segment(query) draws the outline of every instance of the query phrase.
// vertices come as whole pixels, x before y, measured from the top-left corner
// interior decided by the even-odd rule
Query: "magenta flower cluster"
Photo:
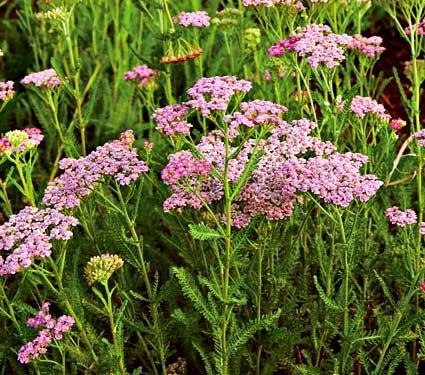
[[[138,159],[137,150],[131,147],[134,141],[133,131],[129,130],[121,134],[119,139],[99,147],[88,155],[78,159],[65,158],[60,161],[60,168],[65,172],[47,185],[43,201],[48,206],[53,206],[58,209],[69,208],[73,208],[80,205],[80,199],[90,194],[104,176],[111,176],[117,180],[120,185],[128,185],[139,177],[139,175],[148,171],[148,168],[144,162]]]
[[[391,116],[387,114],[384,105],[380,104],[375,100],[369,97],[355,96],[352,101],[350,107],[351,112],[355,114],[358,118],[363,118],[369,113],[373,114],[378,116],[381,120],[386,121],[390,120]]]
[[[367,156],[351,153],[341,154],[335,151],[334,146],[328,142],[323,142],[308,134],[317,125],[305,119],[288,122],[280,120],[272,129],[268,138],[262,140],[248,139],[238,148],[237,144],[230,146],[229,155],[239,150],[236,157],[229,160],[227,177],[233,186],[239,182],[243,172],[255,150],[261,151],[262,156],[240,192],[235,199],[236,203],[232,206],[232,225],[240,227],[245,226],[255,215],[264,214],[268,220],[278,220],[291,215],[298,194],[309,191],[319,196],[326,202],[346,207],[356,198],[365,201],[375,194],[382,182],[372,175],[361,175],[359,169],[367,160]],[[224,189],[222,179],[211,173],[207,174],[213,168],[219,173],[223,173],[225,164],[225,153],[224,135],[219,129],[202,138],[196,149],[205,161],[214,168],[208,167],[198,174],[196,165],[200,161],[189,151],[183,151],[170,157],[170,162],[165,168],[162,176],[171,187],[172,194],[164,203],[164,211],[175,209],[180,210],[185,207],[201,208],[204,203],[208,204],[222,199]],[[184,180],[174,178],[177,168],[181,168],[184,172],[178,171],[177,176],[191,177]],[[313,155],[309,159],[303,157],[307,152]],[[184,163],[179,159],[184,155]],[[240,126],[247,126],[241,121]]]
[[[391,224],[396,225],[401,227],[405,227],[407,225],[411,225],[416,223],[417,221],[417,215],[414,210],[410,209],[408,209],[404,211],[399,208],[400,207],[395,206],[385,210],[385,215],[389,220]]]
[[[282,120],[280,117],[283,113],[289,111],[285,106],[268,101],[262,100],[254,100],[249,102],[242,102],[240,105],[240,111],[235,112],[230,115],[226,115],[222,118],[231,125],[231,127],[245,126],[251,128],[259,124],[271,124],[278,125],[282,124]]]
[[[188,94],[192,99],[185,103],[190,107],[199,110],[203,116],[207,116],[213,111],[225,111],[231,98],[238,93],[247,93],[252,87],[252,83],[245,80],[240,80],[233,76],[218,76],[216,77],[202,78],[197,81],[194,86],[188,90]]]
[[[173,22],[182,26],[187,27],[191,26],[194,27],[206,27],[210,26],[210,18],[207,12],[203,11],[196,11],[192,12],[182,12],[175,17],[173,17]]]
[[[5,101],[13,97],[15,93],[14,86],[14,82],[12,81],[8,81],[6,82],[0,82],[0,101]]]
[[[425,36],[425,19],[424,21],[417,23],[419,24],[412,25],[412,27],[407,27],[404,29],[406,34],[409,35],[413,34],[412,33],[412,29],[414,33],[417,29],[417,34],[420,36]]]
[[[412,138],[418,140],[418,144],[422,147],[425,147],[425,129],[419,131],[414,133],[412,136]]]
[[[8,221],[0,226],[0,251],[12,251],[6,258],[0,257],[0,276],[10,274],[14,274],[24,268],[28,268],[31,264],[34,258],[40,257],[42,258],[50,256],[52,247],[52,240],[69,240],[73,235],[69,228],[78,224],[78,220],[72,217],[64,215],[57,210],[52,208],[38,209],[34,207],[26,207],[17,214],[11,216]]]
[[[48,88],[57,86],[61,86],[63,84],[57,75],[56,71],[53,69],[48,69],[38,72],[29,74],[23,78],[20,82],[24,85],[28,85],[32,84],[38,87]]]
[[[192,126],[186,119],[188,113],[190,108],[184,104],[172,104],[162,108],[156,109],[152,116],[157,123],[156,129],[164,132],[167,136],[175,134],[189,134]]]
[[[43,354],[47,353],[47,349],[53,339],[60,340],[63,338],[63,334],[71,330],[75,322],[71,316],[63,315],[56,320],[49,314],[49,309],[50,303],[48,301],[42,305],[40,309],[34,317],[28,319],[27,323],[28,327],[36,328],[37,327],[47,327],[40,331],[35,339],[21,347],[18,353],[18,360],[22,363],[28,363],[30,360],[39,358]]]
[[[245,7],[254,6],[258,6],[271,7],[275,5],[287,5],[299,10],[304,10],[306,9],[304,5],[303,5],[301,1],[291,0],[243,0],[241,4]]]
[[[150,68],[145,64],[137,66],[136,66],[130,71],[124,73],[124,80],[138,80],[141,86],[145,85],[153,78],[157,75],[156,71]]]
[[[333,68],[339,65],[345,58],[345,49],[348,48],[358,50],[363,54],[370,56],[375,56],[385,49],[380,46],[383,38],[377,37],[366,38],[359,35],[350,36],[346,34],[338,34],[332,33],[329,26],[320,24],[311,24],[301,28],[297,28],[293,34],[287,39],[281,40],[268,49],[268,55],[275,57],[282,57],[287,51],[296,53],[302,57],[306,57],[308,62],[313,69],[318,68],[322,63],[329,68]]]

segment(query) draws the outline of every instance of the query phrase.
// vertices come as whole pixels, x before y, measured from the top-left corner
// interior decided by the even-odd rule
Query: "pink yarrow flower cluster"
[[[406,34],[411,36],[412,30],[415,31],[417,30],[418,35],[421,36],[425,36],[425,20],[421,22],[418,22],[420,23],[414,25],[411,27],[407,27],[404,29]]]
[[[287,5],[299,10],[304,10],[306,9],[304,5],[303,5],[301,1],[291,0],[243,0],[241,4],[245,7],[254,6],[258,6],[271,7],[277,5]]]
[[[374,57],[379,54],[386,50],[381,46],[383,39],[378,36],[373,36],[368,38],[363,36],[359,34],[355,34],[351,39],[348,45],[349,49],[358,49],[361,53],[370,57]]]
[[[89,195],[104,176],[111,176],[117,180],[120,185],[127,185],[136,180],[140,174],[148,172],[148,168],[144,162],[138,159],[137,150],[131,147],[134,141],[133,131],[128,130],[120,135],[120,139],[114,141],[100,146],[94,151],[85,157],[77,159],[66,158],[60,161],[60,168],[65,172],[47,185],[43,201],[43,203],[49,206],[53,206],[58,209],[69,208],[73,208],[79,206],[81,198]]]
[[[418,140],[418,144],[422,147],[425,147],[425,129],[419,131],[414,133],[412,136],[412,138]]]
[[[364,118],[368,112],[369,113],[377,115],[381,120],[386,121],[390,120],[391,116],[387,114],[384,106],[380,104],[375,100],[369,97],[355,96],[352,101],[350,107],[351,112],[355,114],[358,118]]]
[[[401,227],[405,227],[407,225],[412,225],[416,223],[417,221],[417,215],[414,210],[410,209],[408,209],[404,211],[399,208],[400,207],[395,206],[385,210],[385,215],[389,220],[391,224],[396,225]]]
[[[240,107],[241,111],[234,112],[233,114],[224,116],[224,121],[229,122],[232,127],[238,127],[242,125],[251,128],[261,124],[273,124],[278,125],[283,123],[282,119],[280,117],[283,113],[289,111],[286,107],[282,105],[263,100],[255,100],[248,102],[241,102]]]
[[[0,154],[3,153],[10,155],[12,153],[23,153],[28,151],[34,148],[40,144],[44,137],[42,134],[40,129],[36,128],[26,128],[22,130],[15,130],[7,132],[0,140]]]
[[[0,255],[0,276],[16,273],[22,269],[30,266],[33,260],[38,257],[44,258],[50,256],[52,247],[52,241],[55,240],[61,241],[70,239],[73,235],[70,228],[78,224],[78,220],[72,217],[64,215],[55,209],[50,208],[40,209],[32,207],[26,207],[17,214],[11,216],[7,222],[0,226],[0,251],[10,251],[10,254],[4,258]]]
[[[132,70],[124,73],[124,80],[138,80],[141,86],[145,85],[157,75],[156,71],[155,71],[150,68],[145,64],[143,65],[135,66]]]
[[[289,122],[281,121],[270,130],[270,136],[258,142],[254,139],[249,139],[240,147],[236,144],[230,146],[229,155],[239,150],[236,157],[229,161],[227,179],[234,185],[238,183],[246,166],[256,149],[262,154],[255,168],[238,195],[232,209],[232,225],[239,227],[245,226],[255,215],[263,215],[269,220],[279,220],[291,215],[298,193],[313,192],[326,202],[346,207],[356,198],[366,202],[382,184],[374,175],[360,175],[359,168],[368,161],[366,156],[352,153],[340,154],[330,142],[323,142],[308,134],[317,125],[305,119]],[[204,202],[209,204],[223,199],[224,190],[222,180],[206,170],[202,175],[194,173],[184,181],[180,180],[176,184],[176,179],[170,180],[168,176],[170,167],[173,170],[184,163],[176,163],[172,156],[163,177],[170,186],[173,194],[164,202],[164,211],[179,210],[185,207],[201,208]],[[216,130],[203,137],[197,147],[199,154],[217,171],[223,173],[226,150],[222,131]],[[184,157],[191,163],[195,160],[190,151],[184,151]],[[307,160],[303,156],[308,152],[314,155]],[[179,152],[176,157],[181,157]]]
[[[28,327],[36,328],[37,327],[46,327],[46,328],[38,332],[37,337],[32,341],[26,344],[19,349],[18,356],[18,360],[22,363],[26,364],[31,360],[39,358],[42,355],[47,353],[47,350],[53,339],[60,340],[63,338],[63,333],[69,332],[73,326],[75,322],[71,316],[63,315],[56,320],[49,314],[49,309],[50,303],[46,302],[41,307],[39,311],[34,317],[28,319],[27,323]]]
[[[268,49],[268,54],[273,57],[281,57],[287,52],[294,52],[302,57],[306,57],[308,62],[313,69],[317,68],[322,64],[329,68],[333,68],[339,65],[345,58],[345,49],[349,48],[359,50],[362,54],[373,57],[385,49],[380,46],[382,42],[382,38],[378,37],[367,38],[360,35],[350,36],[346,34],[338,34],[332,33],[330,26],[319,24],[311,24],[301,28],[297,28],[288,39],[281,40]]]
[[[182,26],[187,27],[191,26],[194,27],[206,27],[210,26],[210,17],[209,17],[207,12],[203,11],[196,11],[194,12],[182,12],[175,17],[173,17],[173,22]]]
[[[38,87],[48,88],[57,86],[61,86],[63,84],[57,75],[56,71],[53,69],[49,69],[38,72],[29,74],[21,80],[21,84],[28,85],[32,84]]]
[[[15,92],[14,87],[14,82],[12,81],[9,81],[5,82],[0,82],[0,101],[5,101],[10,99],[14,96]]]
[[[188,94],[192,99],[186,102],[185,104],[192,108],[199,110],[203,116],[207,116],[213,111],[222,111],[226,110],[230,100],[235,94],[248,92],[252,87],[252,83],[245,80],[240,80],[233,76],[218,76],[216,77],[202,78],[197,81],[194,86],[188,90]]]
[[[172,104],[162,108],[156,109],[152,116],[157,123],[156,129],[164,132],[166,136],[177,134],[189,134],[192,126],[186,119],[188,113],[190,108],[184,104]]]

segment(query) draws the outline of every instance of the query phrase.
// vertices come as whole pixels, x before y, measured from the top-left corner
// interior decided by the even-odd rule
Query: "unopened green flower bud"
[[[85,267],[84,271],[86,280],[90,286],[97,282],[102,284],[106,284],[111,276],[115,271],[123,266],[124,262],[119,256],[106,253],[99,256],[92,257]]]

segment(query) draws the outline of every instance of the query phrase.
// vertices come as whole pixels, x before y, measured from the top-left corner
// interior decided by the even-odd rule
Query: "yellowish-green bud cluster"
[[[106,284],[111,276],[115,271],[123,266],[124,262],[119,256],[106,253],[99,256],[92,257],[85,267],[84,271],[85,277],[87,281],[90,286],[97,282],[102,284]]]

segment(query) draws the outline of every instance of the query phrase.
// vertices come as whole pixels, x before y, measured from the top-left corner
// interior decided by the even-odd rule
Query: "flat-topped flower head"
[[[256,7],[262,6],[263,7],[271,7],[277,5],[286,5],[294,8],[300,10],[304,10],[306,9],[302,2],[297,0],[243,0],[241,4],[245,7],[253,6]]]
[[[374,175],[361,175],[360,169],[367,160],[366,156],[354,153],[339,154],[331,143],[322,141],[309,134],[317,125],[306,118],[289,123],[281,120],[270,129],[270,135],[258,142],[254,139],[245,140],[243,144],[232,143],[228,149],[228,154],[232,155],[237,151],[237,156],[229,160],[227,167],[227,179],[232,184],[238,184],[255,149],[261,153],[255,167],[239,193],[232,208],[232,225],[239,228],[248,224],[254,216],[263,215],[269,220],[279,220],[292,215],[293,207],[299,194],[309,192],[315,194],[326,202],[346,207],[356,198],[363,202],[373,196],[382,184]],[[172,190],[172,194],[163,204],[164,211],[176,210],[180,211],[185,207],[201,209],[204,203],[210,204],[222,200],[224,195],[223,180],[214,174],[201,173],[197,172],[197,163],[201,162],[194,157],[191,151],[181,151],[171,156],[169,163],[162,172],[162,177]],[[216,129],[202,138],[196,148],[208,167],[208,171],[213,169],[218,173],[223,173],[225,168],[226,148],[222,131]],[[271,112],[278,114],[283,112],[284,108],[274,106],[269,102]],[[249,109],[249,101],[243,107]],[[256,108],[255,113],[261,110]]]
[[[273,124],[277,125],[282,123],[280,116],[289,110],[285,106],[268,101],[262,100],[254,100],[249,102],[241,102],[240,107],[241,111],[234,112],[233,114],[224,116],[224,120],[230,123],[232,127],[246,126],[251,128],[261,124]]]
[[[13,98],[13,97],[15,93],[14,86],[14,82],[12,81],[9,81],[5,82],[0,82],[0,101],[6,102]]]
[[[385,215],[389,220],[391,224],[396,225],[401,227],[405,227],[407,225],[411,225],[416,223],[417,221],[417,215],[414,210],[410,209],[408,209],[404,211],[399,208],[400,207],[395,206],[385,210]]]
[[[118,269],[122,267],[124,263],[122,259],[117,255],[113,255],[106,253],[99,256],[92,257],[85,267],[84,270],[85,277],[87,281],[90,286],[97,282],[102,284],[106,284],[114,272]]]
[[[370,57],[374,57],[383,52],[385,48],[381,46],[383,39],[378,36],[373,36],[368,38],[363,36],[359,34],[355,34],[357,35],[352,36],[351,40],[347,46],[351,49],[357,50],[361,53]]]
[[[69,332],[75,323],[75,319],[70,316],[64,314],[55,321],[49,313],[50,302],[45,302],[35,316],[28,319],[27,323],[28,327],[36,328],[37,327],[45,327],[43,330],[39,331],[35,339],[21,347],[18,352],[18,360],[24,364],[29,363],[30,360],[37,359],[42,355],[47,353],[47,350],[53,340],[62,340],[64,333]]]
[[[142,86],[146,85],[150,82],[151,82],[153,78],[157,76],[157,72],[150,68],[145,64],[137,66],[136,66],[130,71],[124,73],[124,80],[136,80],[138,81],[140,86]]]
[[[157,124],[156,129],[161,131],[168,136],[178,134],[184,134],[186,135],[190,133],[190,128],[193,126],[185,119],[190,109],[188,106],[184,104],[172,104],[165,107],[156,109],[152,116],[155,120]]]
[[[148,172],[148,168],[144,162],[138,159],[137,150],[131,147],[134,140],[134,136],[132,130],[128,130],[122,133],[120,139],[114,141],[100,146],[94,151],[85,157],[77,159],[66,158],[61,160],[59,164],[60,169],[64,170],[63,174],[55,178],[53,182],[49,183],[44,193],[43,203],[49,206],[53,206],[58,209],[78,207],[80,203],[80,199],[90,194],[100,180],[105,176],[111,176],[117,180],[120,185],[128,185],[139,178],[140,174]]]
[[[78,220],[73,217],[64,215],[55,209],[50,208],[40,209],[33,207],[26,207],[17,214],[11,216],[8,221],[0,226],[0,251],[11,253],[4,258],[0,255],[0,276],[16,273],[22,269],[30,266],[33,260],[38,257],[44,258],[50,256],[52,247],[52,240],[62,241],[70,239],[73,235],[70,229],[78,224]]]
[[[196,11],[192,12],[182,12],[172,19],[174,23],[185,27],[189,27],[189,26],[201,28],[202,27],[206,27],[210,26],[210,18],[207,12],[203,11]]]
[[[215,76],[217,77],[200,78],[187,92],[192,99],[186,102],[187,105],[200,111],[203,116],[207,116],[213,111],[222,111],[226,110],[230,100],[235,94],[248,92],[252,87],[252,83],[245,80],[240,80],[233,76]]]
[[[375,100],[369,97],[355,96],[352,101],[350,107],[350,111],[360,118],[364,118],[368,113],[373,114],[380,118],[382,121],[386,121],[390,120],[391,116],[387,114],[384,105],[380,104]]]
[[[7,132],[1,140],[0,143],[0,153],[4,152],[4,153],[9,155],[13,153],[24,153],[37,147],[41,143],[43,136],[40,129],[36,128],[28,128],[21,130],[15,130]]]
[[[425,129],[423,129],[419,131],[414,133],[412,136],[412,138],[417,140],[419,145],[422,147],[425,147]]]
[[[281,56],[287,51],[291,51],[295,52],[302,57],[306,57],[308,62],[313,69],[317,68],[322,64],[329,68],[333,68],[339,65],[345,58],[344,51],[353,38],[348,35],[332,33],[329,26],[320,24],[310,24],[303,28],[299,28],[293,33],[289,39],[282,40],[267,50],[270,56]]]
[[[26,85],[33,85],[37,87],[49,88],[59,86],[63,84],[57,75],[56,71],[53,69],[48,69],[38,72],[29,74],[21,80],[21,84]]]

